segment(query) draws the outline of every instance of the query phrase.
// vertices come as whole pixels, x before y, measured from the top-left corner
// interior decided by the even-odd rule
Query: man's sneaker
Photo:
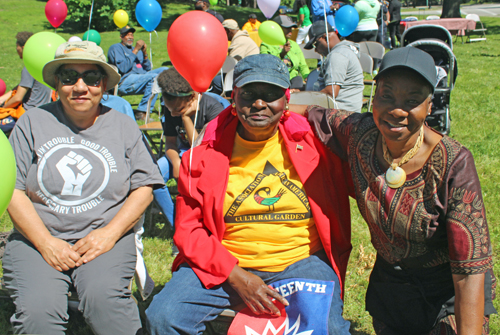
[[[136,111],[135,112],[135,119],[138,120],[144,120],[146,115],[146,112]]]

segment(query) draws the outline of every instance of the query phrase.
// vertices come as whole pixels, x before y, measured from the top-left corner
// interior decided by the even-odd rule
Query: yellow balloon
[[[120,9],[114,13],[113,18],[114,23],[119,27],[117,28],[121,28],[127,25],[129,18],[128,14],[124,10]]]

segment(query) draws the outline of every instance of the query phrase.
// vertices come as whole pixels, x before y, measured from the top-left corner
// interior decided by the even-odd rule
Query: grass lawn
[[[500,218],[500,153],[500,104],[498,74],[500,70],[500,18],[481,17],[488,29],[487,41],[470,44],[455,43],[454,49],[458,62],[459,73],[456,84],[451,96],[451,109],[452,123],[450,136],[458,140],[472,151],[482,185],[483,194],[490,226],[490,232],[493,242],[495,259],[499,253],[500,228],[497,224]],[[53,31],[45,18],[44,11],[45,2],[40,0],[0,0],[0,39],[3,47],[0,51],[0,76],[6,83],[9,89],[15,86],[18,82],[23,65],[15,50],[15,34],[19,31],[27,30],[35,32],[44,31]],[[364,310],[364,295],[375,256],[374,250],[370,243],[369,233],[352,200],[353,234],[353,251],[351,255],[346,284],[345,317],[352,322],[351,330],[353,334],[373,334],[370,316]],[[155,292],[159,291],[170,278],[172,231],[159,215],[151,214],[152,220],[146,227],[145,248],[145,257],[149,271],[156,283]],[[169,3],[163,11],[163,19],[158,29],[158,38],[154,34],[150,45],[149,34],[139,27],[136,33],[136,39],[143,39],[153,51],[153,67],[170,66],[166,45],[168,29],[175,18],[186,11],[192,9],[189,5]],[[244,23],[250,12],[256,12],[261,22],[264,16],[257,10],[243,8],[217,8],[225,18],[235,18],[240,24]],[[8,299],[0,299],[0,334],[7,334],[10,328],[9,319],[13,311],[13,303]],[[68,334],[91,334],[80,315],[73,315]],[[101,45],[106,53],[111,44],[119,42],[118,31],[100,32],[102,39]],[[13,224],[5,213],[0,219],[0,231],[10,230]],[[494,315],[491,319],[491,334],[500,334],[500,318]],[[83,32],[65,31],[64,24],[57,32],[66,39],[73,35],[83,36]],[[139,96],[126,97],[135,107],[140,100]],[[138,303],[142,312],[150,301]],[[495,267],[496,274],[500,273],[498,263]],[[499,308],[500,304],[496,301],[495,306]]]

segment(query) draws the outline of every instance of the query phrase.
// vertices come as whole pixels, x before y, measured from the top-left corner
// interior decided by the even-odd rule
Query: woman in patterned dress
[[[432,56],[416,48],[402,48],[386,53],[377,78],[377,88],[373,104],[373,113],[362,114],[311,107],[307,108],[309,120],[315,127],[317,135],[330,149],[349,163],[353,178],[358,206],[370,229],[372,243],[378,252],[366,295],[366,308],[373,318],[374,330],[379,334],[489,334],[489,315],[496,312],[492,304],[494,296],[495,280],[493,273],[492,251],[479,180],[470,151],[455,140],[440,134],[425,125],[425,119],[431,110],[436,75]]]

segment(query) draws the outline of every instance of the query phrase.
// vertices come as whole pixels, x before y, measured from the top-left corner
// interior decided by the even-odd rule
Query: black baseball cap
[[[321,36],[325,34],[326,34],[325,25],[325,21],[321,20],[313,23],[308,33],[309,38],[309,42],[304,46],[304,49],[312,49],[313,47],[314,42]],[[328,22],[326,24],[329,33],[335,31]]]
[[[297,25],[289,16],[285,15],[279,15],[272,19],[281,26],[285,28],[297,27]]]
[[[257,19],[257,15],[253,13],[249,15],[249,19],[252,18],[253,19]]]
[[[120,35],[125,35],[129,32],[130,32],[134,33],[136,30],[134,28],[127,25],[126,26],[120,29]]]
[[[390,70],[400,68],[406,68],[414,71],[424,78],[431,86],[433,92],[437,82],[436,70],[434,60],[431,55],[426,52],[414,47],[403,47],[390,51],[384,55],[378,73],[374,79],[375,81]]]

